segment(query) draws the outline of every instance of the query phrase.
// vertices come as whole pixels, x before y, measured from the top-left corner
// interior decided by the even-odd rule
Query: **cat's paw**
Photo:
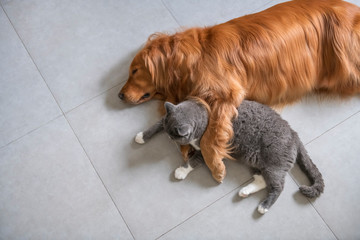
[[[268,209],[264,207],[260,204],[258,207],[258,209],[257,209],[260,214],[265,214],[268,210]]]
[[[239,196],[243,198],[245,198],[249,196],[250,194],[249,188],[248,190],[245,186],[244,188],[242,188],[239,192]]]
[[[135,138],[135,142],[137,142],[139,144],[144,144],[145,142],[143,138],[143,132],[139,132],[136,136]]]
[[[190,165],[187,165],[187,167],[182,166],[178,168],[175,170],[175,174],[174,174],[176,179],[181,180],[185,179],[187,176],[193,169]]]

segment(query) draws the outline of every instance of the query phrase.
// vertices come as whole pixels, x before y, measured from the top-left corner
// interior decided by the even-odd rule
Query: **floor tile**
[[[358,185],[360,178],[358,172],[360,168],[359,155],[360,157],[360,150],[359,146],[360,140],[360,112],[306,146],[310,156],[319,169],[323,176],[325,184],[325,191],[323,195],[313,203],[318,212],[334,232],[339,239],[360,239],[360,233],[357,227],[360,226],[360,207],[357,201],[360,197],[360,189]],[[299,182],[307,184],[308,182],[297,168],[292,173]]]
[[[298,192],[297,186],[290,177],[287,177],[284,190],[278,199],[269,211],[263,216],[258,213],[256,209],[258,205],[265,196],[266,192],[265,190],[252,195],[245,199],[240,199],[236,190],[225,197],[164,235],[161,239],[260,239],[336,239],[332,233],[306,198]]]
[[[0,147],[22,136],[32,130],[59,116],[61,112],[54,99],[42,78],[18,37],[2,8],[0,8],[0,65]]]
[[[4,4],[9,2],[13,0],[0,0],[0,4]]]
[[[64,117],[60,117],[39,129],[1,149],[0,150],[0,239],[133,239],[112,201]]]
[[[210,1],[203,0],[199,1],[193,1],[189,0],[183,1],[178,1],[164,0],[164,3],[171,12],[177,21],[182,26],[187,27],[191,27],[200,26],[198,27],[209,26],[225,22],[234,18],[240,17],[244,15],[260,11],[273,5],[281,1],[257,0],[247,0],[239,1],[233,0],[224,2],[220,0]]]
[[[348,0],[346,1],[354,4],[358,6],[360,6],[360,0]]]
[[[176,181],[173,176],[174,170],[183,162],[176,145],[164,134],[158,135],[144,145],[139,145],[133,141],[136,133],[144,130],[159,119],[158,110],[158,102],[154,101],[136,106],[131,106],[121,103],[117,96],[118,89],[113,89],[107,93],[71,111],[67,116],[76,133],[118,206],[136,239],[154,239],[186,219],[203,208],[249,179],[251,175],[248,169],[235,162],[227,162],[228,168],[228,174],[223,184],[219,185],[214,181],[206,167],[198,169],[183,181]]]
[[[283,118],[287,120],[293,129],[298,132],[301,139],[305,144],[327,131],[360,110],[360,97],[354,97],[347,100],[331,100],[321,101],[313,97],[309,97],[298,103],[284,108],[281,114]]]
[[[16,0],[3,4],[4,8],[41,72],[54,94],[61,107],[65,112],[77,106],[85,101],[126,80],[130,62],[136,52],[152,33],[176,29],[178,26],[160,0],[154,1],[147,0],[139,1],[130,1],[126,4],[122,1],[110,1],[105,4],[100,1],[93,0],[89,1],[71,0],[60,1],[52,0],[47,1],[37,0],[22,1]]]

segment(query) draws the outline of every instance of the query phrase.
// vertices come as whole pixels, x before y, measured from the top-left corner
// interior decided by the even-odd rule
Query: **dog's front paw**
[[[135,142],[137,142],[139,144],[144,144],[145,142],[143,138],[143,132],[139,132],[136,136],[135,138]]]
[[[218,183],[222,183],[224,178],[225,178],[226,173],[226,169],[224,163],[221,161],[211,166],[211,172],[213,177]]]
[[[219,171],[213,172],[212,175],[215,180],[219,183],[222,183],[224,178],[225,178],[226,173],[225,169],[221,171]]]

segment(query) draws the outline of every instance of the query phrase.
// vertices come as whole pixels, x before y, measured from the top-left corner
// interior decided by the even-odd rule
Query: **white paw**
[[[135,142],[137,142],[139,144],[144,144],[145,142],[143,138],[143,132],[139,132],[136,136],[135,138]]]
[[[188,168],[191,168],[190,166],[187,168],[181,167],[177,168],[175,171],[175,178],[179,180],[182,180],[186,178],[188,174],[191,170]]]
[[[263,207],[264,206],[259,205],[258,207],[258,211],[260,214],[264,214],[269,210]]]
[[[239,196],[245,198],[249,196],[250,195],[250,191],[246,188],[242,188],[239,192]]]

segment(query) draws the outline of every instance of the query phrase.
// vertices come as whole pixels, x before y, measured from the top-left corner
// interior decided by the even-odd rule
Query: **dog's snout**
[[[118,95],[118,97],[122,100],[124,100],[124,94],[120,92]]]

